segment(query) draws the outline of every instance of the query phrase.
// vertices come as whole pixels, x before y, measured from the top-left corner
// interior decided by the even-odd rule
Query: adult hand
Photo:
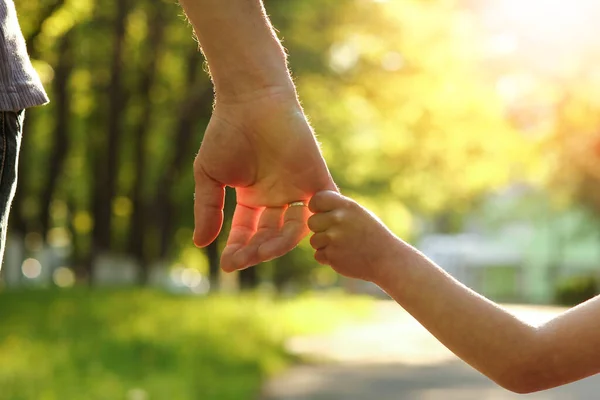
[[[218,98],[202,144],[194,163],[195,189],[195,222],[194,241],[196,245],[202,247],[211,243],[220,232],[223,222],[224,186],[230,186],[236,189],[237,203],[229,237],[221,258],[221,268],[229,272],[245,268],[280,256],[293,249],[308,232],[306,222],[310,214],[306,206],[288,206],[293,202],[302,201],[306,204],[313,194],[321,190],[337,190],[319,150],[316,140],[295,95],[286,90],[269,89],[258,94],[222,101]]]

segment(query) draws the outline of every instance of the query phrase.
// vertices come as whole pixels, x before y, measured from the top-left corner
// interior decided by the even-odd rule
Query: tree
[[[53,104],[30,113],[23,148],[24,166],[12,224],[23,234],[63,227],[70,230],[76,263],[86,265],[79,275],[91,277],[95,258],[104,253],[123,253],[134,258],[142,267],[141,282],[147,281],[147,266],[154,262],[174,263],[191,248],[193,178],[190,168],[212,110],[213,90],[189,26],[182,23],[180,6],[165,0],[135,2],[128,0],[55,1],[34,0],[17,4],[32,54],[47,82]],[[485,193],[509,180],[522,141],[504,115],[504,109],[490,83],[479,77],[480,60],[472,50],[475,26],[456,4],[444,0],[422,1],[367,2],[356,0],[266,1],[266,6],[284,40],[303,104],[323,145],[324,154],[341,189],[372,207],[398,234],[410,236],[412,215],[451,220],[465,211]],[[309,254],[301,247],[297,255],[279,261],[271,278],[283,287],[289,282],[307,282],[311,273]],[[217,283],[220,240],[205,249],[210,279]],[[251,269],[239,274],[243,286],[252,288],[269,272]],[[52,204],[67,204],[68,218],[54,219]]]
[[[140,262],[140,283],[145,284],[148,278],[148,269],[149,255],[146,246],[148,223],[151,213],[149,207],[149,202],[145,196],[144,187],[147,177],[145,173],[148,164],[146,148],[153,110],[153,102],[143,99],[149,99],[153,88],[156,83],[158,61],[162,54],[165,31],[165,8],[163,3],[159,2],[156,7],[152,8],[147,19],[147,26],[148,36],[143,45],[146,53],[141,62],[141,75],[139,81],[139,86],[136,94],[142,100],[141,111],[136,125],[132,127],[134,134],[133,154],[134,174],[134,179],[131,190],[132,210],[130,225],[130,233],[129,252]]]

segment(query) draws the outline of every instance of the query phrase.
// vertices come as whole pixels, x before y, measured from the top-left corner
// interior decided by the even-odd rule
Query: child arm
[[[317,250],[315,257],[319,262],[329,265],[342,275],[372,281],[383,289],[442,343],[466,362],[508,390],[519,393],[531,393],[572,382],[600,372],[600,298],[596,298],[572,309],[540,327],[533,327],[523,322],[499,306],[464,286],[418,251],[395,236],[373,215],[352,200],[333,192],[320,192],[313,197],[309,206],[314,215],[309,219],[309,227],[315,233],[311,239],[312,246]]]

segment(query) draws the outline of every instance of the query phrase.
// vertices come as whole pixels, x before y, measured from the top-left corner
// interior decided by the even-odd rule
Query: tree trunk
[[[256,267],[251,267],[240,271],[239,276],[239,281],[241,290],[251,290],[256,288],[259,282],[258,275]]]
[[[67,194],[67,207],[69,211],[69,217],[67,221],[67,228],[71,234],[72,239],[71,242],[71,253],[70,257],[71,267],[75,274],[77,282],[85,282],[88,277],[86,271],[85,264],[87,255],[84,251],[80,234],[77,231],[74,225],[74,217],[77,212],[77,205],[74,196]]]
[[[209,278],[211,291],[214,292],[218,291],[219,288],[220,260],[218,248],[218,239],[213,242],[205,248],[205,252],[208,259],[209,267]]]
[[[50,207],[53,196],[55,192],[59,176],[62,173],[69,146],[70,113],[71,99],[68,89],[68,83],[73,67],[73,60],[71,48],[72,40],[72,31],[68,31],[61,39],[59,43],[59,50],[58,63],[55,68],[55,76],[53,81],[53,85],[56,122],[53,134],[51,141],[53,144],[52,152],[49,158],[48,168],[44,186],[41,193],[41,214],[40,218],[42,231],[42,235],[45,239],[50,228],[51,222]]]
[[[123,62],[123,54],[126,30],[126,18],[128,14],[129,6],[129,0],[117,0],[117,13],[113,26],[115,34],[113,40],[113,49],[110,80],[108,88],[108,137],[106,149],[92,149],[96,154],[94,164],[93,206],[94,224],[92,235],[93,241],[91,259],[89,265],[90,278],[92,277],[91,270],[94,260],[98,255],[111,249],[112,205],[116,190],[120,145],[122,137],[122,112],[125,106],[124,91],[122,86]]]
[[[144,179],[147,175],[146,143],[152,111],[152,103],[150,99],[150,93],[155,81],[157,69],[157,60],[160,53],[164,35],[164,27],[163,8],[160,2],[152,8],[153,12],[148,25],[149,34],[146,41],[148,45],[145,62],[141,71],[143,75],[140,80],[139,95],[140,99],[144,99],[142,114],[135,130],[134,143],[134,155],[133,159],[135,172],[135,178],[132,190],[132,200],[133,210],[130,223],[131,229],[129,248],[130,252],[140,264],[139,284],[146,285],[148,278],[148,257],[145,247],[148,226],[146,222],[149,216],[148,203],[143,195]]]

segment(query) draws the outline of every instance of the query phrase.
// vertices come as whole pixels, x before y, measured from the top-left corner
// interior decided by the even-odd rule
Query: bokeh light
[[[58,267],[53,273],[52,277],[53,281],[57,286],[65,288],[66,287],[70,287],[74,285],[76,280],[75,281],[75,276],[74,272],[70,269],[66,267]]]
[[[37,259],[29,258],[23,261],[21,269],[24,276],[30,279],[34,279],[39,277],[41,273],[42,269],[41,263]]]
[[[184,285],[189,287],[192,288],[198,286],[202,280],[202,276],[198,270],[191,268],[187,268],[182,271],[181,276],[181,280]]]
[[[54,247],[64,247],[68,246],[71,242],[71,236],[70,232],[66,229],[62,227],[57,227],[51,229],[48,233],[47,243]]]

